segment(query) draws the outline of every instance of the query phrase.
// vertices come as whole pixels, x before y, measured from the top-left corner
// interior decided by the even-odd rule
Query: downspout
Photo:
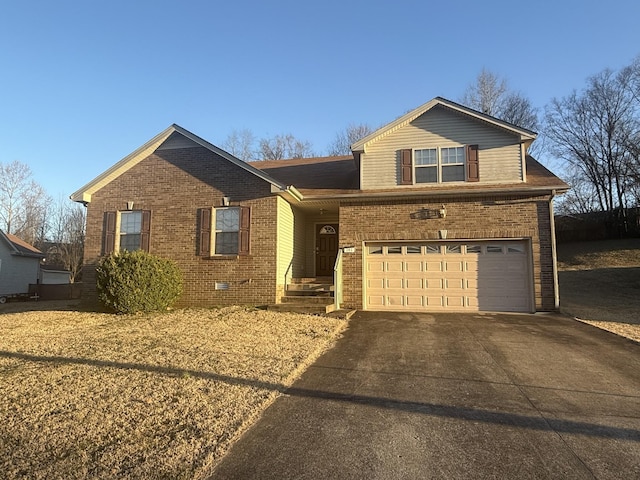
[[[554,189],[551,194],[549,200],[550,229],[551,229],[552,264],[554,287],[554,306],[555,310],[559,310],[560,306],[558,273],[557,262],[556,239],[555,226],[555,222],[553,210],[553,200],[556,195],[556,190]]]

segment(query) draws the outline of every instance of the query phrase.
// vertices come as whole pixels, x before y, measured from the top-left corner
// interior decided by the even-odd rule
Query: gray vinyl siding
[[[2,244],[0,247],[0,294],[28,293],[29,284],[33,284],[37,283],[40,260],[36,258],[16,256],[11,254],[6,245]]]
[[[169,138],[158,147],[157,150],[166,150],[188,148],[196,148],[201,146],[186,137],[178,133],[174,132],[169,137]]]
[[[497,128],[440,107],[435,107],[405,126],[401,127],[367,146],[366,153],[362,155],[362,189],[391,188],[401,184],[400,150],[410,148],[414,149],[461,146],[472,144],[479,144],[479,170],[481,183],[509,183],[523,181],[521,150],[518,138]]]

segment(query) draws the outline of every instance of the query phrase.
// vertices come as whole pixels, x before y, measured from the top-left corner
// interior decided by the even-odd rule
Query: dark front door
[[[316,276],[332,276],[338,249],[338,224],[318,224],[316,227]]]

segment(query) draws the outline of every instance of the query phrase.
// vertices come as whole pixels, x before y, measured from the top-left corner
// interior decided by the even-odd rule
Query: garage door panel
[[[387,305],[396,307],[400,306],[404,306],[405,304],[403,295],[387,295]]]
[[[424,297],[421,295],[410,295],[406,296],[406,306],[411,307],[423,307],[424,305]]]
[[[370,272],[384,272],[385,268],[384,267],[385,262],[381,260],[369,260],[367,263],[367,271]]]
[[[384,296],[380,295],[368,295],[367,298],[369,305],[373,307],[380,307],[384,306]]]
[[[431,296],[427,295],[426,297],[425,295],[425,305],[429,307],[441,307],[444,305],[443,298],[442,296]]]
[[[431,272],[437,271],[440,272],[444,271],[443,265],[443,261],[428,261],[428,260],[424,262],[425,268],[426,271]]]
[[[403,287],[403,279],[401,278],[387,278],[386,283],[386,285],[385,285],[387,289],[402,289]]]
[[[464,271],[464,262],[460,261],[445,261],[445,271],[450,272],[460,272]]]
[[[405,266],[404,271],[407,272],[413,272],[422,273],[424,269],[424,263],[421,261],[407,261],[406,263],[405,261]]]
[[[365,258],[366,266],[366,308],[446,311],[450,310],[461,311],[528,311],[531,300],[530,249],[525,241],[479,241],[467,242],[459,241],[453,242],[406,242],[380,246],[379,244],[364,251],[375,253]]]
[[[445,284],[447,289],[460,289],[460,290],[464,289],[465,285],[463,284],[465,283],[463,278],[450,278],[446,279]]]
[[[425,288],[425,280],[421,278],[406,278],[405,281],[405,288],[408,289],[412,290],[414,289],[421,290]]]
[[[464,307],[465,305],[464,296],[447,296],[446,299],[446,306],[449,307]]]
[[[385,265],[385,271],[388,272],[401,272],[405,269],[403,268],[404,264],[405,263],[400,260],[398,261],[387,261]]]

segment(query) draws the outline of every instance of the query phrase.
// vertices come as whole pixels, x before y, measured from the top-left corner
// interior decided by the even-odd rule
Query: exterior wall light
[[[445,205],[443,204],[439,210],[439,217],[441,218],[445,218],[447,213]]]

